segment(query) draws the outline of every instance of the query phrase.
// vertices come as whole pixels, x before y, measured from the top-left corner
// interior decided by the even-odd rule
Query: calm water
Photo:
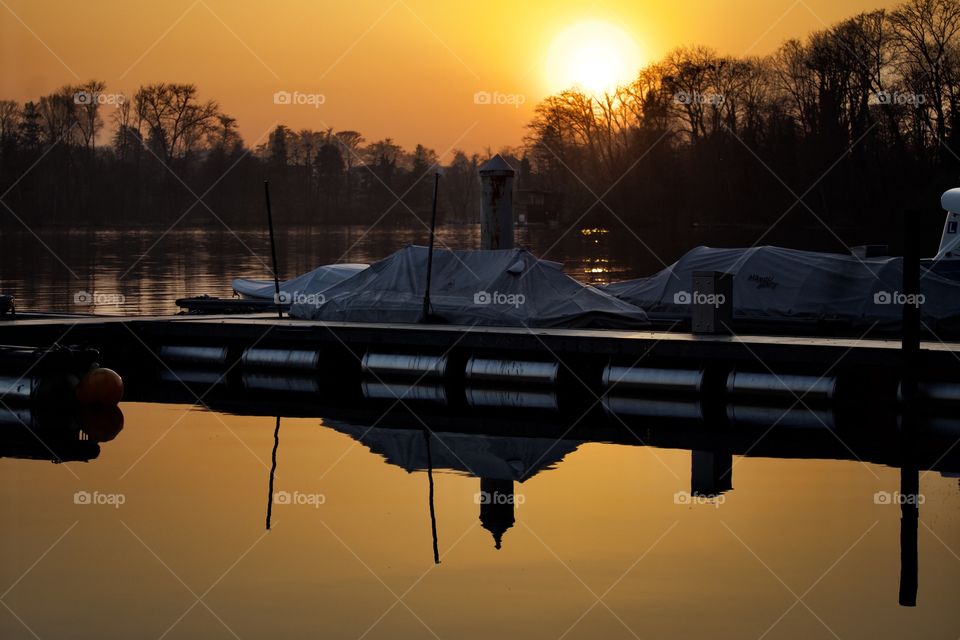
[[[690,452],[642,447],[570,443],[552,451],[547,467],[514,484],[515,522],[503,535],[500,551],[478,517],[479,479],[437,467],[433,475],[440,565],[433,564],[427,473],[418,470],[408,436],[374,429],[360,444],[353,436],[368,432],[365,426],[302,418],[282,419],[275,482],[272,531],[264,528],[275,418],[226,415],[175,405],[124,403],[125,429],[88,464],[7,459],[0,461],[0,492],[8,524],[0,535],[1,637],[6,638],[544,638],[956,638],[960,632],[960,559],[952,549],[960,539],[960,490],[955,479],[929,473],[922,476],[918,607],[898,607],[900,509],[874,501],[876,491],[895,492],[900,484],[898,470],[852,462],[734,458],[734,489],[718,499],[679,505],[674,495],[690,489]],[[503,463],[518,469],[546,445],[534,440],[518,443],[516,456],[479,436],[443,437],[467,464],[489,469]]]
[[[85,231],[39,230],[35,236],[25,231],[0,232],[0,292],[16,295],[20,310],[139,314],[177,313],[176,298],[201,294],[232,296],[230,281],[234,277],[270,278],[270,250],[267,232],[175,229],[166,234],[163,230]],[[564,262],[566,272],[585,282],[599,283],[653,273],[663,267],[660,257],[643,249],[633,237],[625,248],[622,234],[575,229],[566,234],[556,230],[526,228],[518,231],[518,242],[546,258]],[[411,243],[427,244],[427,233],[425,229],[351,226],[287,229],[278,235],[278,259],[282,277],[289,278],[331,262],[373,262]],[[438,231],[438,246],[458,249],[479,248],[479,225],[451,225]],[[676,259],[675,252],[664,252],[663,261]]]
[[[901,509],[875,498],[899,490],[900,470],[856,462],[733,457],[733,490],[712,499],[691,499],[691,451],[638,446],[444,434],[430,441],[439,566],[434,564],[426,448],[422,433],[317,418],[282,418],[276,455],[271,531],[265,531],[276,418],[233,415],[183,405],[125,402],[123,430],[88,462],[52,463],[23,456],[46,456],[44,448],[0,412],[0,500],[9,521],[0,538],[0,638],[491,638],[960,638],[960,488],[956,477],[921,474],[918,607],[899,607]],[[149,314],[175,312],[174,298],[196,294],[230,295],[230,277],[268,275],[266,234],[176,230],[171,232],[44,232],[39,240],[25,232],[0,234],[0,290],[17,295],[20,309]],[[586,282],[601,282],[650,273],[660,268],[659,259],[618,234],[527,230],[520,240]],[[286,230],[279,238],[282,274],[288,277],[334,261],[370,262],[424,236],[423,230],[342,228]],[[477,227],[450,227],[441,232],[442,245],[476,247]],[[477,496],[492,486],[513,497],[514,509],[480,507]],[[79,292],[96,293],[97,307],[75,301]],[[686,246],[661,256],[672,261]]]

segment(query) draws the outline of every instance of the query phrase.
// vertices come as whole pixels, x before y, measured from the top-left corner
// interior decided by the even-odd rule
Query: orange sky
[[[731,55],[768,53],[787,37],[798,37],[860,11],[898,4],[887,0],[705,0],[683,3],[672,0],[460,2],[413,0],[351,0],[347,2],[208,0],[59,2],[52,0],[0,0],[0,97],[26,101],[65,84],[96,78],[106,82],[110,91],[131,94],[140,84],[161,81],[197,83],[203,97],[217,99],[227,113],[238,119],[242,135],[253,145],[279,122],[297,128],[357,129],[369,140],[390,136],[408,148],[421,142],[443,154],[452,147],[473,151],[519,144],[535,103],[559,87],[547,74],[549,45],[569,26],[591,20],[615,24],[634,40],[641,60],[654,60],[680,44],[706,44]],[[275,91],[323,94],[323,104],[279,105],[273,103]],[[506,105],[474,104],[474,94],[479,91],[523,96]]]

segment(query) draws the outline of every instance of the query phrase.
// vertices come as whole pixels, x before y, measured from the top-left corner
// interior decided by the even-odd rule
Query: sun
[[[636,76],[640,66],[640,54],[636,43],[623,29],[609,22],[590,20],[576,23],[559,32],[551,43],[546,59],[547,81],[553,91],[576,88],[593,95],[609,92],[617,86],[630,81]]]

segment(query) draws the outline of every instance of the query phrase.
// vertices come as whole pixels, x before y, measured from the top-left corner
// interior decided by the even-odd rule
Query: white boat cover
[[[628,328],[644,325],[648,318],[642,310],[595,288],[581,283],[563,273],[558,263],[541,261],[524,249],[471,251],[434,249],[431,292],[432,313],[438,320],[452,324],[506,326]],[[376,263],[349,279],[322,291],[306,291],[308,301],[293,303],[289,313],[292,318],[336,321],[414,323],[421,317],[429,249],[418,246],[409,246]]]
[[[309,289],[313,291],[320,291],[343,281],[368,267],[366,264],[342,263],[322,266],[297,277],[280,283],[281,301],[285,302],[293,299],[296,295]],[[273,280],[261,280],[236,278],[231,283],[234,291],[245,298],[262,299],[273,301],[275,296],[275,284]]]
[[[523,482],[539,472],[553,468],[579,446],[579,442],[549,438],[508,437],[474,434],[432,432],[429,456],[423,431],[417,430],[359,426],[335,420],[324,420],[324,425],[348,435],[388,462],[404,469],[409,473],[425,471],[432,466],[434,471],[448,470],[471,476]]]
[[[853,256],[804,251],[767,246],[745,249],[697,247],[684,255],[674,264],[651,277],[605,285],[602,289],[651,313],[689,317],[693,274],[697,271],[734,273],[733,300],[735,318],[762,320],[839,321],[865,327],[894,328],[900,324],[902,315],[902,259],[885,257],[861,259]],[[922,310],[924,320],[931,329],[955,327],[960,317],[960,284],[923,269],[921,273]]]

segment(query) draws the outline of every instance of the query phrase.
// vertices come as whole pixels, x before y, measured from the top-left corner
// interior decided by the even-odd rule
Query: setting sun
[[[631,80],[637,72],[641,64],[639,50],[633,39],[618,26],[603,21],[585,21],[567,27],[553,39],[547,57],[547,80],[552,89],[557,90],[575,87],[592,94],[603,93]]]

